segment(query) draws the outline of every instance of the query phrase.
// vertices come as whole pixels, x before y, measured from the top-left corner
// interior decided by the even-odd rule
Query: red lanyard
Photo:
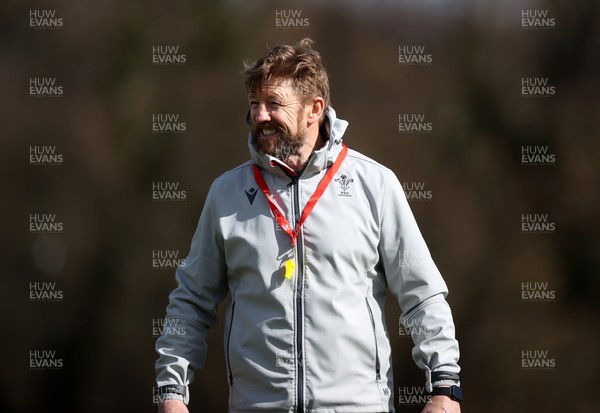
[[[348,150],[347,145],[343,144],[342,150],[333,164],[319,183],[315,191],[308,201],[298,221],[295,231],[294,232],[283,212],[270,193],[269,189],[259,169],[255,163],[254,168],[254,176],[257,184],[265,195],[269,204],[271,210],[277,222],[280,226],[291,238],[292,246],[295,246],[298,235],[302,226],[312,211],[317,202],[323,194],[336,173],[347,154]]]

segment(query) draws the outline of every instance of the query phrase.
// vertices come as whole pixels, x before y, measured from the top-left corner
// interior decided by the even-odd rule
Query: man
[[[329,104],[329,82],[319,54],[311,48],[311,39],[305,39],[295,46],[281,45],[244,69],[248,93],[251,160],[215,179],[206,200],[188,257],[176,271],[177,288],[171,293],[166,318],[186,334],[164,333],[157,341],[157,381],[161,412],[187,412],[188,386],[206,358],[206,333],[218,322],[217,305],[230,293],[224,336],[230,412],[394,412],[390,345],[384,315],[384,302],[388,290],[398,299],[404,324],[421,327],[412,331],[414,362],[426,372],[426,387],[434,392],[423,413],[460,413],[459,353],[451,312],[446,301],[447,288],[428,251],[396,176],[388,169],[345,146],[341,139],[349,123],[339,119]]]

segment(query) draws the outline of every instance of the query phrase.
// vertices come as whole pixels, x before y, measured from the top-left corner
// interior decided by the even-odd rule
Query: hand
[[[159,405],[158,413],[189,413],[187,406],[181,401],[172,399],[170,400],[166,400]]]
[[[432,396],[429,402],[425,406],[421,413],[461,413],[460,404],[446,396],[439,395],[437,396]]]

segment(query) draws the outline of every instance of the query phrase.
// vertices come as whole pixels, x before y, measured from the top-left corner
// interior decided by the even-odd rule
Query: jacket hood
[[[337,118],[335,110],[330,106],[326,109],[326,118],[321,128],[327,132],[325,145],[311,155],[302,173],[303,176],[309,177],[329,167],[336,159],[342,148],[342,138],[348,125],[347,121]],[[248,135],[248,144],[252,161],[261,168],[272,173],[285,176],[284,169],[291,170],[287,165],[277,158],[273,156],[257,152],[252,144],[252,137],[250,132]]]

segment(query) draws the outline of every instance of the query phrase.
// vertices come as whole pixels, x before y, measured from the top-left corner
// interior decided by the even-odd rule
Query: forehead
[[[249,93],[249,96],[276,96],[286,98],[293,98],[297,97],[297,92],[295,88],[291,79],[274,78],[266,80],[259,84],[257,88]]]

